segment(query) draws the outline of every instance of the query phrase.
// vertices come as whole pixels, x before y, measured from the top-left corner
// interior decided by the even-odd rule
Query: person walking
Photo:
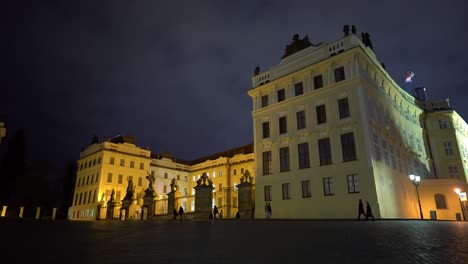
[[[217,218],[218,212],[219,214],[217,206],[215,204],[213,211],[213,219],[216,220]]]
[[[361,213],[367,220],[367,216],[364,210],[363,203],[362,204],[362,199],[359,199],[358,215],[357,221],[358,220],[360,220]]]
[[[182,206],[181,205],[178,212],[179,218],[179,220],[182,221],[182,217],[184,213],[184,210]]]
[[[173,220],[177,220],[176,219],[178,215],[177,211],[174,207],[173,212]]]
[[[372,218],[372,220],[376,220],[375,219],[372,213],[371,207],[369,203],[370,202],[367,202],[366,213],[366,220],[368,220],[368,218]]]
[[[272,209],[270,203],[267,203],[266,207],[266,211],[267,215],[266,213],[268,219],[270,219],[272,215]]]

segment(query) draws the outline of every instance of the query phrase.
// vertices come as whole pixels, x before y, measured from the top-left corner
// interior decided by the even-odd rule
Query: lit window
[[[360,191],[359,176],[355,174],[350,174],[352,175],[347,175],[348,187],[348,193],[359,193]]]
[[[301,182],[302,190],[302,197],[304,198],[311,197],[311,191],[310,180],[304,180]]]
[[[264,186],[264,200],[267,201],[271,201],[272,199],[271,200],[272,195],[271,190],[272,186],[270,185],[266,185],[268,186]]]
[[[324,194],[325,196],[329,196],[334,195],[334,194],[333,177],[328,177],[327,178],[323,178],[323,184]]]
[[[290,192],[290,183],[285,183],[283,184],[282,185],[282,194],[283,200],[291,199]]]

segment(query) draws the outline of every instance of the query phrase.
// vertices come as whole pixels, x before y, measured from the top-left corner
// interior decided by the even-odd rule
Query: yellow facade
[[[150,151],[137,147],[131,140],[127,140],[123,137],[118,137],[116,141],[111,140],[100,143],[94,143],[80,153],[80,158],[77,163],[78,168],[70,219],[75,220],[95,220],[96,218],[98,204],[101,200],[108,201],[114,188],[117,200],[122,200],[125,196],[128,183],[128,177],[132,177],[134,184],[136,185],[135,192],[139,197],[138,204],[144,204],[141,198],[143,192],[148,186],[148,182],[145,178],[150,167]]]
[[[356,218],[358,213],[358,199],[370,202],[375,217],[390,218],[418,218],[417,198],[407,175],[417,173],[427,178],[431,177],[424,144],[423,130],[420,123],[420,117],[423,112],[413,97],[397,85],[380,64],[372,50],[364,45],[356,35],[350,35],[330,44],[324,43],[309,47],[281,60],[280,64],[253,77],[253,88],[247,92],[253,100],[254,139],[256,178],[256,218],[263,218],[265,203],[269,202],[273,209],[273,217],[282,218]],[[304,159],[304,143],[307,144],[309,166],[300,168],[300,159]],[[299,112],[304,112],[306,122],[299,127]],[[279,131],[285,117],[287,132]],[[268,123],[269,135],[264,136],[264,123]],[[289,168],[281,170],[281,162],[289,163]],[[271,171],[265,174],[264,166],[271,166]],[[280,151],[286,152],[281,160]]]

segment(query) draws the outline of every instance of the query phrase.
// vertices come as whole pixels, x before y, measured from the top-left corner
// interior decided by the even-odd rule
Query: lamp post
[[[455,188],[454,191],[456,192],[459,199],[461,209],[463,217],[463,221],[466,221],[465,215],[464,208],[462,201],[462,196],[463,196],[465,200],[466,198],[466,192],[464,193],[461,192],[460,188]]]
[[[423,214],[420,201],[419,193],[418,189],[420,181],[420,176],[416,176],[412,174],[408,176],[409,177],[412,183],[415,185],[417,194],[419,208],[420,214],[420,218],[423,219]]]

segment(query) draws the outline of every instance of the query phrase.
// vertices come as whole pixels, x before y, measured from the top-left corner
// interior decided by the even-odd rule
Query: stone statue
[[[260,70],[259,66],[257,66],[254,71],[254,76],[255,76],[259,75],[260,71]]]
[[[352,24],[351,30],[352,34],[356,34],[356,27],[353,25]]]
[[[203,173],[199,180],[197,182],[197,186],[210,186],[212,187],[213,185],[212,180],[208,177],[206,173]]]
[[[346,37],[347,36],[349,35],[349,24],[348,26],[347,24],[343,26],[343,31]]]
[[[246,169],[243,175],[242,175],[240,179],[242,185],[244,183],[249,184],[253,184],[253,177],[251,176],[249,171],[247,170]]]
[[[174,192],[178,190],[178,186],[175,178],[174,177],[171,181],[170,188],[171,188],[171,192]]]
[[[105,202],[105,192],[103,192],[101,198],[101,202]]]
[[[128,180],[128,184],[127,188],[126,195],[124,198],[124,200],[132,200],[132,199],[134,195],[135,190],[135,186],[132,179],[129,176]]]
[[[109,202],[115,201],[115,190],[113,187],[111,194],[111,196]]]
[[[95,134],[92,138],[91,143],[90,141],[90,146],[94,144],[98,144],[99,142],[98,136],[96,135]]]
[[[149,190],[153,190],[154,192],[154,187],[155,179],[154,175],[153,175],[148,172],[148,176],[147,174],[146,178],[149,182],[148,187]]]
[[[295,53],[308,47],[312,46],[307,35],[302,39],[300,39],[298,34],[295,34],[293,37],[293,42],[289,45],[286,46],[283,56],[280,58],[282,59]]]

